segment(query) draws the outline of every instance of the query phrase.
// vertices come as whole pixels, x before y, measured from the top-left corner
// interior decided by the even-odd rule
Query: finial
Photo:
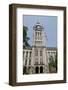
[[[40,24],[40,22],[37,22],[37,24]]]

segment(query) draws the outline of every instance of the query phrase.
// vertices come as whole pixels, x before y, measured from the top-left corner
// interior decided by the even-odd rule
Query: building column
[[[35,59],[35,50],[33,46],[32,51],[31,61],[32,69],[33,74],[35,72],[33,68],[34,67]]]
[[[38,62],[40,65],[40,49],[38,49]]]
[[[28,51],[27,63],[28,67],[29,65],[29,57],[30,51]]]
[[[23,63],[25,66],[26,56],[26,51],[24,51],[24,59],[23,57],[24,61]]]

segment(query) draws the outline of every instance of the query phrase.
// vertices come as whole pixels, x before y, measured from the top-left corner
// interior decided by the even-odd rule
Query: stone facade
[[[57,51],[58,50],[54,47],[47,47],[47,37],[45,32],[43,26],[40,25],[40,23],[36,23],[38,24],[34,25],[33,30],[33,43],[32,47],[28,47],[24,49],[23,50],[23,74],[29,74],[44,73],[49,73],[49,66],[48,65],[50,56],[53,56],[54,59]]]

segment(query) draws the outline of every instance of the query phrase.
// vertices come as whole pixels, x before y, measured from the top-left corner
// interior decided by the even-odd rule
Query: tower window
[[[37,33],[36,31],[36,35],[37,37]]]
[[[40,56],[42,56],[42,49],[40,52]]]
[[[38,59],[36,57],[35,62],[35,64],[38,64]]]
[[[40,64],[43,64],[43,59],[40,59]]]
[[[28,52],[26,52],[26,57],[28,57]]]
[[[25,65],[27,65],[27,58],[25,61]]]
[[[40,62],[40,64],[43,64],[43,62]]]
[[[36,61],[35,64],[38,64],[38,61]]]
[[[39,36],[39,31],[38,33],[38,38]]]
[[[41,37],[41,32],[39,34]]]
[[[30,58],[31,56],[31,51],[30,53]]]
[[[31,65],[31,59],[29,59],[29,65]]]
[[[35,50],[35,56],[38,56],[38,50]]]

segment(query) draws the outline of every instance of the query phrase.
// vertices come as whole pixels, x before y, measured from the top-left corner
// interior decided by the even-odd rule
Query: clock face
[[[40,28],[39,24],[37,27],[38,28]]]

